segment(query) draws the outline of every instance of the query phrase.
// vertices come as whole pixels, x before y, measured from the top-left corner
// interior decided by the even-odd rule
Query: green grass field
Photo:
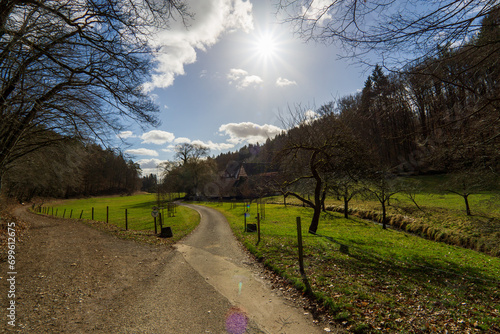
[[[415,195],[415,199],[420,209],[403,193],[398,193],[392,198],[388,207],[389,223],[404,230],[418,234],[433,240],[446,242],[454,245],[458,245],[480,251],[493,255],[500,256],[500,191],[492,191],[469,195],[472,216],[467,216],[465,212],[465,206],[463,198],[455,194],[440,191],[441,185],[445,180],[446,176],[421,176],[413,179],[418,181],[420,190]],[[354,215],[376,220],[381,218],[381,204],[375,200],[359,196],[352,199],[349,205]],[[336,209],[343,209],[343,202],[334,198],[327,198],[326,205]],[[283,203],[283,197],[268,198],[268,201],[275,203]],[[301,203],[296,199],[289,197],[286,202],[297,205]]]
[[[298,270],[296,217],[301,216],[303,224],[303,234],[306,271],[314,293],[334,315],[337,321],[356,333],[388,333],[442,332],[465,333],[469,330],[487,331],[500,330],[500,259],[471,250],[436,242],[393,230],[383,230],[379,225],[356,218],[347,220],[337,213],[323,214],[318,233],[323,236],[315,236],[306,232],[312,214],[310,209],[290,206],[286,208],[279,205],[266,205],[265,218],[261,224],[262,239],[258,246],[256,233],[243,233],[243,204],[234,209],[228,202],[222,206],[215,204],[207,204],[221,211],[228,219],[235,234],[249,250],[277,272],[291,280],[299,289],[304,287]],[[250,208],[249,222],[254,223],[258,208],[253,204]],[[347,246],[347,252],[340,250],[340,244]]]
[[[92,208],[94,208],[94,221],[106,222],[107,214],[107,208],[109,206],[108,225],[94,223],[93,225],[106,230],[111,230],[118,233],[121,237],[127,237],[149,241],[146,236],[152,237],[154,233],[154,219],[151,214],[153,206],[157,206],[155,194],[141,194],[143,195],[108,197],[103,197],[83,199],[67,200],[44,204],[48,214],[60,217],[71,218],[81,219],[85,221],[90,221],[92,217]],[[162,210],[163,226],[171,226],[174,237],[167,240],[171,243],[175,242],[191,232],[199,223],[200,219],[198,213],[192,210],[182,206],[177,206],[173,217],[169,217],[167,208]],[[125,209],[127,209],[128,223],[129,232],[125,233]],[[157,231],[160,232],[159,217],[157,220]]]

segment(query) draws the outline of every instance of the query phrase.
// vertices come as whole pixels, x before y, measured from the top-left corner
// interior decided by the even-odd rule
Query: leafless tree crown
[[[292,24],[296,32],[301,38],[326,43],[338,43],[345,51],[344,56],[357,57],[363,61],[367,61],[366,54],[373,51],[381,55],[383,63],[390,65],[401,62],[402,57],[408,57],[407,60],[422,59],[435,56],[439,51],[439,47],[450,46],[457,47],[465,44],[479,33],[482,19],[499,5],[499,0],[446,0],[442,1],[414,0],[399,1],[393,0],[332,0],[328,1],[306,0],[279,0],[277,5],[279,13],[284,14],[284,21]]]
[[[120,130],[120,119],[127,117],[142,123],[157,124],[154,112],[158,109],[141,88],[142,84],[149,79],[152,56],[146,37],[156,29],[168,27],[169,19],[189,17],[186,6],[183,2],[175,0],[158,1],[154,0],[96,0],[92,1],[48,0],[0,0],[0,118],[0,170],[19,157],[49,143],[55,137],[42,135],[45,131],[51,131],[64,136],[100,137],[110,130]],[[36,143],[28,137],[40,139]]]

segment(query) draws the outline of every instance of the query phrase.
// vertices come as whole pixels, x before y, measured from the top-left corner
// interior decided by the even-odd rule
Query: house
[[[269,163],[240,162],[233,161],[228,163],[225,170],[219,173],[218,180],[211,186],[210,193],[205,195],[212,197],[225,198],[229,197],[244,198],[256,197],[260,196],[263,192],[268,193],[265,189],[269,179],[273,179],[273,176],[277,175],[277,171],[272,169],[272,165]]]

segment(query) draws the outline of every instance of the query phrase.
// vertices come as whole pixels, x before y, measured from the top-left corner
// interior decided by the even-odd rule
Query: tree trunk
[[[383,229],[386,229],[386,204],[384,200],[382,203],[381,201],[382,207],[382,221]]]
[[[321,213],[321,205],[316,205],[314,208],[313,218],[312,219],[309,229],[309,233],[316,234],[319,223],[319,221]]]
[[[326,191],[324,191],[321,198],[321,203],[322,211],[325,212],[326,212],[326,207],[325,203],[326,197]]]
[[[471,213],[469,204],[468,199],[468,195],[463,195],[464,201],[465,199],[466,210],[466,214],[467,216],[471,216]]]
[[[314,190],[314,207],[313,205],[314,212],[310,227],[309,228],[309,233],[316,234],[319,223],[320,216],[322,208],[322,189],[323,181],[320,176],[316,164],[316,159],[319,152],[315,151],[311,156],[310,163],[310,167],[311,171],[316,183]]]
[[[348,218],[349,202],[346,196],[344,196],[344,216],[347,220]]]

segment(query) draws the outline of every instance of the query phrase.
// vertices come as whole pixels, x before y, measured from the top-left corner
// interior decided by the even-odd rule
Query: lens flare
[[[228,312],[226,318],[226,331],[230,334],[242,334],[246,331],[248,323],[248,318],[244,311],[237,307],[232,307]]]

